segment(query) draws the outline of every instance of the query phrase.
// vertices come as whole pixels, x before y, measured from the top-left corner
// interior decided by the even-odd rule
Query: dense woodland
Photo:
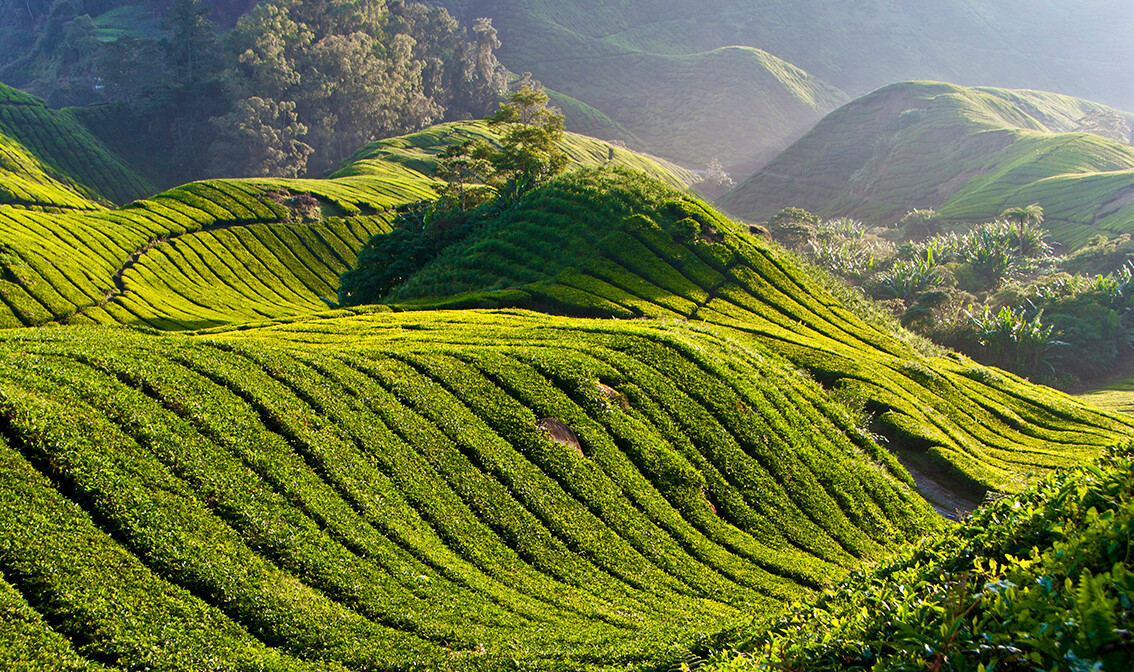
[[[5,24],[0,37],[0,79],[45,99],[52,107],[83,106],[82,119],[162,183],[172,185],[208,176],[322,175],[363,144],[446,120],[480,118],[492,112],[507,83],[507,73],[494,56],[499,42],[489,19],[462,26],[444,9],[416,3],[273,0],[258,3],[229,30],[221,30],[213,20],[224,6],[210,8],[198,0],[180,0],[124,6],[118,2],[67,0],[36,4],[6,0],[0,8]]]

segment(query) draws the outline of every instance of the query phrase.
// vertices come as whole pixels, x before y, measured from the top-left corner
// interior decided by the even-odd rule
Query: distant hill
[[[750,221],[763,221],[784,207],[799,206],[825,216],[851,216],[879,224],[893,223],[911,208],[935,208],[944,219],[957,222],[989,221],[1007,208],[1038,203],[1045,209],[1046,225],[1062,243],[1077,244],[1099,229],[1117,233],[1134,231],[1134,146],[1130,145],[1130,126],[1134,116],[1088,101],[1044,92],[975,88],[924,82],[895,84],[879,90],[834,111],[805,136],[718,202],[725,210]]]
[[[480,16],[491,16],[501,35],[500,60],[515,72],[529,71],[548,86],[589,104],[636,134],[647,150],[695,167],[715,154],[730,168],[758,165],[759,153],[731,151],[727,140],[748,144],[755,133],[763,134],[762,147],[773,154],[793,139],[778,128],[789,121],[807,125],[839,103],[837,89],[856,97],[895,81],[919,79],[1056,91],[1134,110],[1134,82],[1128,73],[1134,59],[1134,8],[1124,0],[1091,0],[1073,3],[1045,0],[1023,4],[1012,1],[944,0],[932,3],[884,2],[834,3],[816,0],[787,3],[769,0],[705,0],[694,5],[676,0],[601,1],[597,0],[435,0],[466,20]],[[782,68],[735,54],[709,56],[713,50],[736,45],[758,48],[806,78],[806,92],[768,84]],[[647,114],[663,95],[669,98],[649,125],[634,120]],[[705,91],[722,92],[738,85],[742,90],[705,99]],[[742,91],[751,85],[754,96]]]

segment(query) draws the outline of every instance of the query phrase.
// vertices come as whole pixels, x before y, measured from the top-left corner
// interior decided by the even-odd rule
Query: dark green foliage
[[[765,669],[772,666],[812,670],[1006,669],[1021,670],[1127,670],[1134,662],[1131,637],[1134,578],[1130,542],[1134,524],[1134,460],[1128,447],[1108,451],[1097,464],[1074,469],[1045,479],[1021,495],[992,502],[943,538],[926,541],[870,574],[855,577],[808,606],[795,609],[782,620],[739,645],[745,654],[721,654],[710,670]]]

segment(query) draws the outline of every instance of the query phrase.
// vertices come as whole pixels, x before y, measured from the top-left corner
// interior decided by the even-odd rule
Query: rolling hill
[[[49,109],[38,99],[10,87],[0,85],[0,203],[26,208],[69,210],[97,210],[114,203],[122,203],[151,192],[154,187],[110,151],[68,113]]]
[[[196,329],[235,322],[283,317],[325,309],[336,296],[339,275],[354,265],[358,251],[374,234],[389,231],[397,205],[436,197],[432,173],[432,157],[456,139],[497,138],[482,122],[441,125],[417,134],[367,145],[330,180],[292,180],[278,179],[210,180],[184,185],[108,212],[91,203],[92,212],[44,213],[18,205],[0,207],[0,326],[33,326],[51,322],[137,325],[166,330]],[[592,139],[567,134],[561,146],[579,167],[609,162],[647,171],[681,189],[694,180],[692,173]]]
[[[719,200],[719,205],[734,215],[761,222],[786,206],[799,206],[825,216],[853,216],[873,223],[890,224],[915,207],[936,209],[944,220],[958,222],[989,222],[1006,208],[1039,203],[1045,210],[1045,225],[1061,243],[1078,244],[1099,230],[1120,234],[1134,230],[1134,146],[1129,144],[1131,115],[1082,100],[1043,92],[961,87],[940,83],[910,82],[886,87],[836,110],[781,155]]]
[[[852,310],[796,260],[678,188],[690,177],[648,159],[573,136],[564,145],[582,167],[497,210],[395,288],[381,304],[330,309],[321,299],[391,226],[398,206],[434,195],[438,183],[422,172],[447,142],[489,133],[480,124],[462,124],[369,145],[329,180],[212,180],[188,184],[110,211],[53,213],[4,204],[0,394],[0,667],[70,670],[509,670],[657,670],[683,660],[713,633],[767,618],[839,577],[877,563],[943,523],[917,491],[941,509],[975,504],[987,490],[1019,491],[1032,477],[1090,459],[1134,430],[1134,422],[954,355],[943,356]]]
[[[634,134],[632,146],[696,167],[717,155],[727,168],[745,172],[759,166],[794,139],[787,128],[797,123],[795,137],[841,102],[842,91],[855,97],[896,81],[920,79],[1056,91],[1134,110],[1134,86],[1128,72],[1134,49],[1127,37],[1134,28],[1134,11],[1122,0],[1098,0],[1069,4],[1055,0],[1028,3],[955,0],[931,3],[870,1],[851,4],[810,0],[788,3],[765,0],[707,0],[694,6],[674,0],[638,0],[631,2],[524,0],[433,0],[467,22],[484,15],[492,18],[501,35],[500,60],[514,72],[530,71],[549,87],[582,101]],[[752,134],[762,134],[761,151],[751,152]],[[756,48],[760,53],[726,48],[735,46]],[[745,143],[731,147],[721,136]]]

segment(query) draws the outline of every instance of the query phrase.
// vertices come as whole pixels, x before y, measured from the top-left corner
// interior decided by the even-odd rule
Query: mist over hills
[[[1134,28],[1134,8],[1119,0],[1016,2],[979,2],[975,1],[834,3],[817,1],[785,3],[762,0],[713,0],[692,5],[672,0],[609,3],[584,0],[564,3],[545,0],[436,0],[460,17],[491,16],[501,34],[500,60],[515,72],[529,71],[548,86],[589,104],[635,135],[651,151],[694,167],[717,155],[727,167],[741,169],[759,163],[759,155],[744,155],[748,147],[730,148],[720,136],[747,138],[753,133],[764,134],[764,155],[782,149],[793,140],[791,129],[775,129],[784,120],[798,123],[796,135],[812,113],[824,114],[842,102],[836,89],[849,99],[899,80],[928,79],[975,85],[1046,90],[1082,97],[1125,109],[1134,109],[1134,83],[1129,75],[1129,63],[1134,62],[1134,46],[1127,37]],[[702,105],[703,90],[713,83],[765,77],[760,61],[739,62],[708,58],[708,51],[735,45],[757,48],[800,69],[813,89],[829,92],[809,104],[803,95],[793,100],[774,95],[753,105],[752,99],[724,97]],[[682,137],[663,149],[649,144],[658,139],[641,120],[651,107],[639,102],[641,93],[662,89],[672,98],[664,121]],[[671,64],[676,57],[701,62],[698,80],[689,88]],[[715,111],[708,119],[696,119],[707,108]],[[608,127],[602,137],[618,132]]]
[[[946,221],[972,223],[994,220],[1004,209],[1038,203],[1046,213],[1046,224],[1059,241],[1077,245],[1095,232],[1127,233],[1134,229],[1134,216],[1129,197],[1134,154],[1129,138],[1134,115],[1080,99],[1043,92],[965,87],[936,83],[900,83],[878,90],[835,111],[782,154],[719,200],[723,209],[752,221],[763,221],[786,206],[802,207],[828,217],[851,216],[876,224],[893,224],[912,208],[932,208]]]
[[[1134,150],[1131,146],[1130,7],[1117,1],[882,2],[441,0],[466,23],[410,2],[261,1],[247,52],[201,20],[210,5],[229,24],[253,3],[174,1],[181,28],[165,33],[157,15],[133,4],[32,1],[25,10],[50,39],[0,40],[37,46],[21,66],[78,101],[104,96],[88,76],[120,49],[153,65],[153,77],[118,72],[133,93],[110,103],[60,110],[0,84],[0,670],[298,672],[638,672],[768,669],[1128,670],[1133,659],[1134,420],[951,351],[906,331],[889,311],[908,300],[925,321],[944,324],[920,293],[946,300],[934,262],[975,283],[986,279],[934,247],[907,246],[877,266],[872,252],[857,259],[875,271],[911,270],[910,292],[878,305],[770,238],[768,229],[730,218],[697,196],[698,169],[716,157],[735,171],[762,168],[720,201],[737,216],[760,221],[789,204],[839,218],[812,228],[867,239],[859,218],[890,222],[912,207],[934,207],[947,225],[996,218],[1005,207],[1041,204],[1052,232],[1072,247],[1095,233],[1134,233]],[[1039,288],[1051,299],[1098,299],[1082,319],[1134,342],[1134,242],[1096,238],[1078,269],[1120,263],[1121,268],[1062,275]],[[567,134],[539,91],[522,88],[495,120],[477,120],[524,70],[543,80],[578,132]],[[1054,332],[1014,306],[1001,312],[1007,340],[1026,327],[1041,352]],[[213,170],[246,169],[161,189],[182,172],[155,169],[176,156]],[[1034,229],[1036,259],[1051,251],[1037,223],[988,225],[1021,238]],[[309,167],[305,139],[337,146]],[[350,127],[335,126],[336,104],[354,110]],[[338,88],[359,65],[367,86]],[[1003,255],[1005,279],[1026,267]],[[1025,301],[1023,283],[999,295]],[[164,177],[139,174],[123,154]],[[0,0],[0,16],[24,9]]]

